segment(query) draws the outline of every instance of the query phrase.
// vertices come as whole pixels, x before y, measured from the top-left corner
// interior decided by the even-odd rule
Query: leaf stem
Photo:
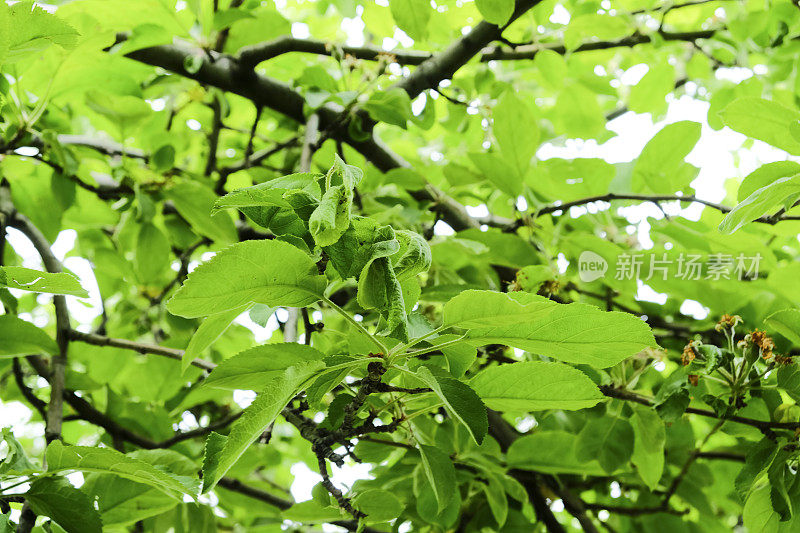
[[[422,336],[410,341],[407,343],[398,345],[389,352],[389,355],[396,355],[402,353],[406,350],[433,336],[444,330],[448,327],[443,325],[437,328]]]
[[[462,342],[466,339],[466,334],[455,339],[440,344],[414,351],[405,353],[407,356],[412,357],[425,354],[449,346]]]
[[[376,337],[367,330],[347,312],[328,298],[323,296],[321,299],[337,312],[357,329],[368,337],[379,349],[381,354],[387,354],[388,350],[384,344]]]

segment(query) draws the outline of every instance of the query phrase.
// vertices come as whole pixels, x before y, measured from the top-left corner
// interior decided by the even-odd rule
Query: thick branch
[[[51,360],[51,395],[47,410],[45,435],[47,443],[60,438],[63,419],[63,394],[65,383],[65,376],[69,339],[69,333],[71,328],[65,295],[54,295],[53,300],[55,309],[56,329],[56,340],[58,347],[58,352]],[[50,243],[37,227],[24,215],[17,213],[10,222],[27,237],[36,249],[41,258],[46,271],[60,274],[63,270],[60,262],[52,252]]]
[[[425,90],[438,87],[439,83],[445,79],[449,79],[465,64],[491,42],[499,38],[505,28],[487,22],[483,20],[465,35],[455,41],[444,50],[435,54],[421,64],[408,76],[394,86],[405,90],[411,98],[415,98]],[[510,24],[538,3],[541,0],[517,0],[514,13],[506,26]]]

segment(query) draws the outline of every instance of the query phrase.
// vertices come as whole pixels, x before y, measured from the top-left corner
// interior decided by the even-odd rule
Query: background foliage
[[[32,421],[2,420],[0,526],[3,531],[269,531],[343,528],[352,531],[797,531],[800,373],[791,358],[800,339],[798,222],[800,119],[797,107],[800,12],[792,2],[603,0],[352,1],[78,0],[46,6],[0,4],[0,230],[0,398],[30,406]],[[697,168],[684,161],[701,137],[703,121],[783,149],[784,159],[729,178],[723,203],[693,197]],[[708,103],[708,116],[664,125],[633,162],[614,164],[595,158],[536,157],[541,148],[611,140],[607,122],[628,112],[663,117],[669,101],[684,94]],[[648,277],[647,285],[665,296],[660,304],[639,299],[635,277],[614,276],[617,259],[648,249],[644,261],[713,256],[717,264],[760,255],[759,272],[713,276],[706,265],[699,279],[682,279],[678,270]],[[655,203],[666,216],[648,219],[650,246],[618,207]],[[301,463],[321,475],[309,501],[295,502],[288,490]],[[588,250],[611,267],[604,277],[586,282],[579,275],[580,254]],[[680,312],[686,299],[699,302],[709,313],[699,319]],[[636,84],[624,80],[641,65],[649,67]],[[79,280],[65,265],[91,265]],[[732,72],[756,73],[738,84],[730,81]],[[703,206],[698,218],[677,206]],[[248,408],[241,390],[258,393]]]

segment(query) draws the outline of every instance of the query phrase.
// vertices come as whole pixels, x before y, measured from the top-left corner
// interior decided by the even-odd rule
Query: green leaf
[[[191,365],[192,361],[219,338],[228,328],[236,317],[240,315],[244,311],[246,307],[241,307],[219,313],[205,318],[190,340],[181,360],[181,369],[184,373]]]
[[[514,0],[476,0],[476,5],[481,15],[487,21],[498,26],[502,26],[508,22],[514,11],[515,5]]]
[[[359,493],[353,500],[354,507],[365,514],[368,522],[384,522],[392,520],[398,517],[403,510],[403,504],[393,493],[386,490],[378,489],[372,489]]]
[[[30,1],[23,1],[10,6],[5,3],[0,4],[0,66],[4,63],[13,63],[42,51],[51,45],[57,45],[65,49],[73,48],[78,42],[79,33],[62,19]]]
[[[375,309],[380,310],[387,320],[387,330],[391,336],[404,341],[408,340],[408,326],[402,287],[396,276],[388,259],[383,256],[370,262],[364,269],[359,277],[357,297],[359,304],[368,309]]]
[[[190,318],[207,316],[242,307],[252,303],[259,303],[274,307],[279,306],[302,307],[315,302],[321,298],[326,285],[325,277],[317,274],[317,267],[310,257],[290,244],[275,240],[261,240],[237,243],[220,251],[210,260],[200,265],[192,272],[179,290],[167,303],[167,309],[173,314]]]
[[[740,203],[757,190],[772,183],[781,178],[793,176],[800,173],[800,163],[792,161],[776,161],[776,162],[765,164],[755,170],[746,176],[738,188],[737,199]]]
[[[578,460],[586,462],[596,459],[604,470],[608,473],[612,473],[624,466],[630,459],[633,452],[635,436],[630,423],[620,417],[603,417],[589,420],[579,434],[576,444],[575,453]]]
[[[49,273],[21,267],[0,267],[0,286],[33,292],[55,294],[70,295],[80,297],[88,297],[88,292],[81,286],[80,282],[74,275],[67,273]]]
[[[321,199],[319,204],[310,217],[308,221],[309,230],[316,244],[322,247],[331,245],[337,242],[350,225],[350,214],[354,193],[343,185],[338,185],[328,189]]]
[[[735,100],[722,110],[719,114],[724,124],[732,129],[750,137],[760,140],[795,155],[800,155],[800,144],[791,133],[791,126],[800,120],[800,113],[794,110],[775,102],[759,98],[744,97]]]
[[[385,91],[377,91],[372,93],[367,101],[363,103],[363,107],[374,120],[398,126],[405,129],[407,126],[407,122],[413,118],[413,114],[411,108],[411,102],[407,92],[399,88],[393,88]]]
[[[88,473],[80,490],[96,502],[105,528],[110,529],[115,526],[128,526],[145,519],[168,511],[180,503],[177,499],[165,498],[163,492],[153,487],[111,474]],[[182,454],[175,451],[158,449],[160,450],[139,450],[129,453],[128,456],[141,460],[159,469],[188,478],[195,478],[197,474],[197,467],[194,462]]]
[[[391,256],[392,266],[396,276],[401,281],[412,278],[421,273],[427,272],[431,265],[432,257],[430,246],[422,236],[415,232],[407,230],[399,230],[395,232],[395,236],[401,248]]]
[[[58,352],[58,346],[45,332],[28,322],[11,315],[0,315],[0,352],[0,358],[23,356],[33,354],[54,354]]]
[[[540,362],[521,362],[490,367],[477,374],[469,383],[490,409],[515,412],[553,409],[576,410],[594,406],[604,398],[595,384],[581,370],[559,363]]]
[[[419,444],[422,464],[426,475],[435,495],[438,506],[439,512],[443,511],[451,500],[456,489],[456,473],[452,461],[448,455],[434,446]]]
[[[180,499],[183,493],[195,497],[197,493],[197,479],[172,474],[155,467],[149,463],[133,456],[124,454],[109,448],[64,445],[56,439],[48,445],[45,454],[48,472],[59,472],[71,470],[115,475],[151,486],[176,499]]]
[[[467,329],[479,327],[500,326],[530,322],[542,318],[551,312],[557,304],[551,300],[535,295],[519,292],[502,293],[494,291],[474,290],[466,290],[448,301],[443,307],[443,326]]]
[[[144,100],[136,96],[112,94],[97,90],[90,90],[86,96],[86,103],[88,107],[105,118],[111,124],[117,128],[122,138],[149,116],[152,110]]]
[[[654,193],[665,194],[672,193],[687,186],[696,173],[696,169],[684,162],[685,157],[691,152],[701,135],[701,124],[687,120],[666,125],[646,144],[633,169],[633,179],[641,179]]]
[[[144,223],[140,228],[137,240],[135,263],[138,275],[143,284],[150,284],[158,280],[160,276],[169,266],[169,261],[171,250],[167,238],[160,229],[151,223]]]
[[[246,350],[221,362],[209,375],[203,382],[204,387],[227,389],[261,390],[264,384],[272,379],[281,375],[290,367],[304,362],[321,361],[325,357],[323,353],[312,347],[295,343],[277,343],[260,345]]]
[[[290,204],[285,200],[284,196],[288,190],[293,189],[305,190],[312,193],[319,190],[318,181],[324,175],[317,173],[296,173],[248,187],[239,188],[221,197],[215,201],[213,209],[216,210],[228,208],[257,207],[271,206],[289,208]]]
[[[657,112],[666,107],[665,97],[674,90],[676,76],[674,67],[667,63],[649,64],[649,70],[641,80],[631,88],[628,100],[628,108],[635,113]]]
[[[776,312],[764,319],[765,324],[772,330],[777,332],[796,345],[800,345],[800,310],[796,309],[785,309]]]
[[[485,405],[472,388],[460,381],[453,378],[435,374],[427,366],[421,366],[417,372],[417,377],[430,387],[456,419],[466,426],[476,443],[480,444],[486,435],[488,428],[488,419]]]
[[[212,432],[207,439],[202,471],[203,475],[202,494],[212,489],[248,448],[276,418],[281,411],[298,392],[302,389],[306,382],[324,366],[321,362],[309,362],[293,366],[288,369],[279,376],[272,378],[251,405],[247,407],[242,415],[232,426],[228,436],[223,436]]]
[[[631,460],[637,468],[639,475],[648,487],[652,490],[656,488],[663,473],[665,457],[664,452],[666,433],[663,420],[653,409],[635,405],[633,409],[633,415],[631,419],[634,435],[634,448]]]
[[[512,198],[516,198],[523,193],[523,183],[516,170],[507,160],[496,153],[471,152],[468,155],[473,164],[477,167],[478,171],[493,185]]]
[[[779,387],[785,390],[788,395],[796,401],[800,401],[800,365],[793,363],[792,364],[779,366],[777,370],[777,383]]]
[[[51,477],[41,477],[34,481],[24,496],[36,515],[49,517],[68,533],[91,533],[103,531],[103,525],[98,511],[94,508],[93,503],[85,493],[71,485],[65,478]]]
[[[492,514],[499,526],[503,526],[506,522],[508,515],[508,501],[505,488],[499,476],[493,473],[486,472],[488,483],[483,484],[483,489],[490,507]]]
[[[523,180],[531,166],[531,160],[538,148],[540,135],[536,117],[528,107],[527,103],[518,98],[514,91],[508,90],[503,95],[493,110],[493,133],[499,145],[501,153],[515,171],[518,180]],[[513,1],[511,6],[513,11]]]
[[[28,458],[22,446],[16,439],[12,433],[10,428],[6,427],[2,429],[2,441],[6,443],[7,449],[5,456],[0,462],[0,475],[16,474],[18,475],[32,473],[39,470]]]
[[[390,0],[389,7],[392,15],[398,27],[414,40],[424,40],[427,36],[427,28],[431,15],[432,8],[428,2],[424,0]]]
[[[781,205],[795,200],[800,193],[800,173],[794,176],[781,178],[755,191],[730,211],[719,225],[719,231],[726,234],[732,234],[746,224],[766,214]]]
[[[178,212],[192,227],[196,232],[222,244],[234,243],[238,240],[235,226],[230,216],[226,212],[211,214],[217,202],[217,197],[212,190],[196,182],[190,181],[183,181],[166,190],[166,195],[174,204]]]
[[[518,438],[512,443],[507,452],[507,460],[509,467],[531,470],[546,473],[560,474],[599,475],[606,475],[594,457],[587,460],[580,460],[576,457],[575,450],[578,437],[573,433],[557,430],[543,430]]]
[[[636,316],[627,313],[602,311],[593,306],[584,304],[559,304],[531,294],[518,292],[513,294],[496,296],[490,291],[465,291],[444,305],[444,325],[461,327],[467,329],[466,342],[478,346],[492,344],[502,344],[571,363],[586,364],[600,368],[607,368],[648,347],[658,346],[647,324]]]

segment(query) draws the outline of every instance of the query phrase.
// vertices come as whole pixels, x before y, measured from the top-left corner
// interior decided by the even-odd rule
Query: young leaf
[[[197,493],[197,482],[193,479],[173,475],[166,471],[156,468],[149,463],[109,448],[77,446],[67,446],[56,440],[48,445],[45,454],[48,472],[59,472],[71,470],[112,474],[126,478],[136,482],[151,486],[176,499],[180,499],[183,493],[194,497]]]
[[[2,428],[2,441],[6,443],[7,449],[5,456],[0,462],[0,475],[16,474],[18,475],[36,472],[39,469],[28,459],[22,446],[16,439],[12,433],[10,428]]]
[[[392,265],[396,276],[401,281],[411,278],[419,274],[427,271],[430,267],[432,259],[430,246],[422,236],[414,232],[406,230],[397,230],[395,235],[400,246],[399,250],[391,256]]]
[[[55,354],[58,350],[58,346],[45,332],[29,322],[20,319],[12,315],[0,315],[0,352],[0,358],[13,357],[34,354]]]
[[[354,194],[343,185],[338,185],[328,189],[311,215],[308,221],[309,230],[316,244],[322,247],[329,246],[337,242],[350,225],[350,212]]]
[[[488,430],[488,420],[486,408],[478,395],[469,386],[458,380],[442,375],[434,374],[427,366],[421,366],[417,372],[417,377],[430,387],[453,415],[457,419],[466,426],[476,443],[481,444]]]
[[[740,185],[737,194],[737,199],[740,203],[757,190],[770,184],[781,178],[793,176],[800,173],[800,163],[793,161],[778,161],[770,163],[764,164],[746,176]]]
[[[443,511],[452,498],[456,488],[456,473],[452,461],[448,455],[434,446],[420,444],[419,446],[423,468],[434,492],[438,504],[439,512]]]
[[[135,259],[136,270],[142,284],[149,285],[156,281],[161,273],[169,267],[170,247],[167,238],[160,229],[151,223],[144,223],[141,226],[137,239],[137,243]]]
[[[771,210],[781,205],[793,202],[800,193],[800,173],[794,176],[781,178],[755,191],[730,211],[719,225],[719,231],[726,234],[732,234],[746,224],[766,214]]]
[[[604,398],[595,384],[581,371],[565,364],[544,362],[520,362],[490,367],[477,374],[469,383],[489,408],[501,411],[531,411],[551,409],[576,410],[594,406]]]
[[[80,282],[74,275],[67,273],[48,273],[21,267],[0,267],[0,286],[33,292],[68,295],[87,298],[89,293],[81,286]]]
[[[270,306],[285,306],[302,307],[315,302],[321,297],[326,285],[325,278],[317,273],[317,267],[309,256],[292,245],[276,240],[259,240],[238,243],[222,250],[210,260],[195,269],[177,292],[167,303],[167,308],[171,313],[188,318],[207,316],[242,307],[252,303],[260,303]]]
[[[359,277],[357,297],[359,303],[365,308],[380,310],[387,320],[389,335],[404,341],[408,339],[408,325],[402,288],[388,259],[383,256],[370,262],[364,269]]]
[[[285,193],[291,189],[301,189],[312,193],[319,190],[318,181],[324,175],[317,173],[299,173],[286,176],[248,187],[237,189],[219,198],[214,204],[214,209],[272,206],[287,208],[291,206],[284,198]]]
[[[99,514],[86,494],[69,483],[66,479],[58,477],[40,477],[33,482],[25,495],[25,499],[37,515],[49,517],[68,533],[100,533],[104,528]]]
[[[202,494],[211,490],[246,450],[276,418],[281,411],[302,388],[309,378],[323,368],[322,362],[308,362],[291,367],[280,375],[271,379],[252,404],[246,408],[243,414],[232,426],[228,437],[211,432],[207,440],[203,464],[203,477]]]
[[[266,344],[253,347],[223,361],[216,367],[202,383],[204,387],[227,389],[261,390],[266,382],[283,374],[289,367],[302,363],[312,361],[322,361],[324,357],[323,353],[312,347],[295,343],[278,343],[276,344]]]

